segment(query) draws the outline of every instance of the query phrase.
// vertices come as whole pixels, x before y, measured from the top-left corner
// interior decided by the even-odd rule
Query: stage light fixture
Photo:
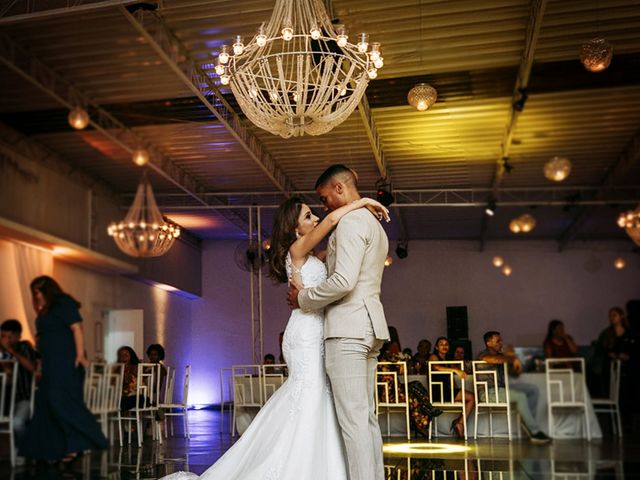
[[[384,178],[380,178],[376,183],[376,200],[382,204],[386,207],[392,204],[395,200],[391,187],[390,183],[386,182]]]
[[[494,216],[497,207],[495,199],[491,198],[488,202],[485,212],[488,216]]]

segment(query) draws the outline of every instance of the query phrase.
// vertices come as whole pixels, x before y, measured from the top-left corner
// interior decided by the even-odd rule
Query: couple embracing
[[[375,372],[380,348],[389,335],[380,298],[381,281],[388,249],[388,240],[379,220],[389,219],[387,209],[376,201],[359,197],[356,172],[342,165],[332,165],[317,179],[316,190],[328,214],[321,222],[300,199],[290,198],[280,206],[275,217],[272,235],[271,275],[278,281],[289,283],[288,302],[293,310],[284,334],[283,351],[290,376],[263,407],[240,439],[212,466],[199,479],[211,480],[384,480],[382,441],[374,404]],[[326,254],[314,252],[315,247],[330,233]],[[192,474],[181,472],[165,478],[171,480],[199,478]]]

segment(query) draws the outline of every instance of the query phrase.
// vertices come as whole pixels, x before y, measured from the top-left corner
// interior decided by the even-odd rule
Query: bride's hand
[[[388,222],[390,221],[389,210],[383,205],[379,202],[375,200],[370,198],[365,197],[360,200],[361,204],[377,217],[380,220],[384,219]]]

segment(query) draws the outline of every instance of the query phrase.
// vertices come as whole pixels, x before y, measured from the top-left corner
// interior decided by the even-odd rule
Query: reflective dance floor
[[[385,446],[386,477],[393,480],[462,479],[640,479],[640,440],[627,436],[620,442],[606,438],[596,441],[569,440],[555,441],[549,446],[535,446],[522,439],[516,439],[510,442],[503,438],[471,440],[466,443],[442,437],[430,443],[417,439],[407,445],[397,438],[387,439]],[[43,479],[155,479],[180,470],[187,470],[200,474],[229,448],[233,441],[228,431],[228,423],[225,418],[224,432],[220,434],[220,411],[199,410],[190,413],[191,440],[187,441],[180,436],[170,437],[162,446],[146,437],[142,449],[131,446],[114,446],[109,451],[80,457],[70,465],[30,465],[12,468],[7,460],[5,438],[0,438],[0,480]],[[181,432],[181,426],[175,432]]]

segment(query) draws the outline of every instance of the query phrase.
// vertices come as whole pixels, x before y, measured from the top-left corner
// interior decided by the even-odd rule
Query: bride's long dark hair
[[[290,247],[296,240],[295,230],[297,226],[302,204],[300,198],[296,197],[291,197],[280,205],[275,215],[271,239],[271,252],[269,256],[270,276],[280,283],[286,283],[288,280],[286,269],[286,257]]]

